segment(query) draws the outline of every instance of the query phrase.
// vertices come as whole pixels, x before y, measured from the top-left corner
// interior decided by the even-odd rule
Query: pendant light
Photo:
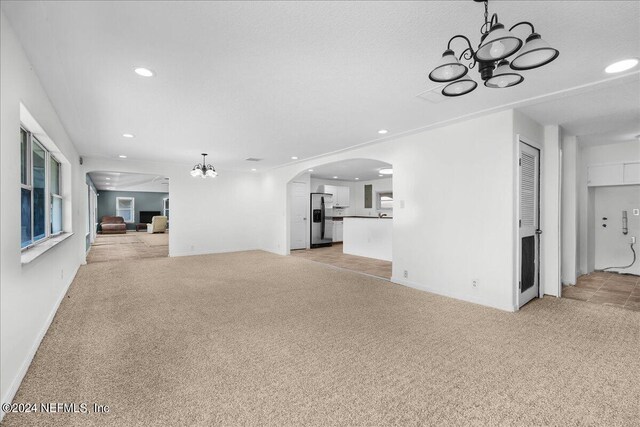
[[[548,43],[543,40],[539,34],[534,32],[526,38],[526,42],[523,48],[511,62],[511,68],[515,70],[524,70],[533,69],[547,64],[559,56],[559,51],[551,47]]]
[[[522,41],[506,30],[502,24],[496,23],[491,28],[490,32],[485,37],[475,54],[476,59],[479,61],[497,61],[507,57],[519,50],[522,45]]]
[[[461,64],[455,56],[453,50],[447,49],[443,54],[438,64],[433,71],[429,74],[429,78],[433,81],[438,82],[449,82],[460,78],[467,74],[468,69],[465,65]]]
[[[214,178],[218,175],[214,167],[210,164],[206,164],[206,156],[209,154],[202,153],[203,158],[203,162],[195,165],[192,169],[190,173],[192,177],[199,177],[203,178],[209,177]]]
[[[485,81],[485,86],[492,88],[502,88],[511,87],[519,84],[525,79],[519,74],[514,72],[509,66],[509,61],[505,60],[501,60],[498,66],[493,73],[493,76]]]
[[[443,88],[442,94],[449,97],[454,97],[464,95],[471,92],[477,87],[477,83],[473,80],[469,78],[466,78],[450,83]]]
[[[558,58],[559,51],[553,48],[540,37],[531,23],[527,21],[518,22],[508,30],[499,22],[498,17],[495,13],[489,19],[488,0],[473,0],[484,3],[484,22],[480,29],[481,34],[480,43],[475,50],[468,37],[459,34],[450,38],[445,51],[433,70],[429,74],[429,79],[437,83],[450,82],[442,90],[443,95],[451,97],[460,96],[471,92],[477,87],[477,83],[467,76],[468,70],[478,65],[478,71],[486,87],[493,88],[502,88],[511,87],[524,82],[524,77],[520,74],[513,71],[533,69],[547,64]],[[524,44],[521,39],[513,34],[513,30],[520,26],[529,26],[531,31]],[[463,39],[466,43],[458,57],[451,44],[457,39]],[[460,62],[464,59],[469,62],[468,66]],[[505,59],[515,54],[516,56],[510,61]]]

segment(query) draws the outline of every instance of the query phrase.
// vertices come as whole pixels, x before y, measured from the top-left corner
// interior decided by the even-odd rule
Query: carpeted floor
[[[168,231],[164,233],[153,233],[129,231],[125,234],[98,234],[87,255],[87,263],[150,258],[159,257],[168,257],[168,252],[169,236]]]
[[[110,426],[207,425],[336,426],[423,425],[638,425],[640,410],[640,312],[553,298],[533,301],[517,313],[508,313],[407,288],[390,282],[296,258],[253,252],[174,258],[157,258],[83,265],[42,344],[14,401],[19,402],[84,402],[110,405],[109,414],[7,414],[5,426]]]

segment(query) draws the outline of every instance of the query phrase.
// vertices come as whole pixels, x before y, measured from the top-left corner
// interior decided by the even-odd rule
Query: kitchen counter
[[[333,219],[335,221],[340,221],[344,219],[342,218],[354,218],[373,219],[393,219],[393,217],[386,216],[381,218],[380,218],[376,216],[334,216]]]
[[[386,217],[381,218],[375,217],[359,217],[345,216],[343,219],[343,253],[389,261],[392,261],[392,233],[393,221],[383,221]]]

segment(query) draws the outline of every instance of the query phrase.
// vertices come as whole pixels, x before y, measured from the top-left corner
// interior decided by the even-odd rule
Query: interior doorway
[[[291,255],[334,266],[387,279],[392,277],[392,238],[394,205],[393,194],[393,167],[390,163],[369,159],[346,159],[309,168],[291,180],[287,185],[288,199],[289,250]]]
[[[94,171],[87,174],[87,183],[90,189],[89,212],[90,222],[95,221],[88,236],[94,235],[87,252],[87,263],[130,260],[149,258],[165,257],[169,256],[169,178],[157,175],[104,171]],[[93,189],[95,197],[90,196]]]
[[[520,141],[519,172],[519,240],[519,258],[520,262],[519,275],[519,289],[518,306],[521,307],[534,298],[539,296],[540,284],[540,236],[541,232],[540,228],[540,150],[535,147],[524,142]]]

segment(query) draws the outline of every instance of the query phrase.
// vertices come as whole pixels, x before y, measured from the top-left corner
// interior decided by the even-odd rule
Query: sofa
[[[166,232],[168,219],[167,216],[153,216],[152,219],[151,224],[147,224],[147,233],[162,233]]]
[[[127,227],[123,217],[117,216],[103,216],[100,223],[102,234],[125,234],[127,230]]]

